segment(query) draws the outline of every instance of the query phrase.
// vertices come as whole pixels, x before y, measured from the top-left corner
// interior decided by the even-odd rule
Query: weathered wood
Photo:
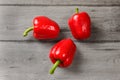
[[[87,6],[92,5],[97,5],[95,6],[104,5],[112,5],[110,6],[116,5],[120,5],[120,0],[73,0],[75,1],[71,0],[36,0],[38,1],[34,0],[0,0],[0,4],[5,5],[10,5],[10,4],[14,5],[25,6],[30,5],[28,6],[33,6],[48,5],[79,5],[77,6],[84,5],[89,5]]]
[[[0,0],[0,80],[80,80],[120,80],[120,36],[119,38],[120,30],[120,0],[77,0],[73,1],[69,0],[36,0]],[[74,41],[77,46],[77,51],[72,65],[68,68],[58,68],[53,76],[49,75],[49,73],[48,72],[52,65],[48,57],[50,48],[59,40],[68,37],[74,40]],[[27,27],[32,26],[32,19],[38,15],[45,15],[51,18],[59,23],[61,30],[61,32],[59,38],[52,41],[37,41],[32,37],[32,33],[31,31],[25,39],[22,35],[23,32]],[[92,34],[91,38],[85,41],[81,42],[74,39],[71,34],[68,27],[67,21],[68,19],[74,12],[76,7],[78,7],[81,11],[85,11],[89,13],[92,21]]]
[[[13,41],[18,42],[28,42],[26,41],[31,42],[32,42],[36,41],[33,36],[31,32],[27,37],[23,37],[22,34],[23,31],[7,31],[9,32],[4,31],[0,31],[0,41],[5,42],[9,41],[7,42],[11,41],[9,42],[15,42]],[[103,31],[105,32],[100,31],[103,33],[100,34],[96,32],[93,32],[91,37],[89,39],[82,41],[85,42],[120,42],[120,40],[119,33],[117,32],[107,32]],[[76,41],[72,35],[71,36],[71,32],[61,32],[58,38],[50,41],[57,41],[64,38],[71,38],[71,39]]]
[[[78,6],[65,6],[67,7],[61,6],[55,6],[57,7],[51,6],[34,6],[36,7],[32,6],[31,7],[27,6],[22,7],[20,6],[0,6],[0,40],[33,40],[31,32],[25,39],[22,35],[23,31],[27,28],[32,25],[32,19],[36,16],[40,15],[44,15],[49,17],[56,21],[60,26],[61,30],[62,33],[59,35],[63,35],[60,38],[68,37],[73,38],[69,30],[67,22],[68,18],[74,13],[74,8],[78,7]],[[119,41],[120,39],[119,35],[120,27],[119,29],[120,23],[120,11],[119,13],[120,7],[81,7],[80,5],[79,9],[81,10],[79,11],[84,11],[88,12],[91,18],[92,24],[92,37],[87,41],[95,41],[106,40]]]
[[[95,43],[85,43],[75,42],[75,43],[77,46],[77,50],[76,55],[74,59],[73,64],[68,68],[58,68],[53,76],[49,75],[49,73],[48,72],[52,65],[52,64],[50,61],[48,56],[50,48],[55,44],[55,42],[51,43],[35,42],[22,43],[10,42],[0,42],[0,79],[11,80],[39,80],[62,80],[60,79],[69,80],[79,80],[77,79],[86,80],[119,80],[120,78],[120,54],[120,43],[105,43],[101,44]]]

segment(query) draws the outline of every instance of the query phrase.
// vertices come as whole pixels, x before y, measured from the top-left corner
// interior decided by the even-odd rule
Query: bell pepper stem
[[[75,9],[76,13],[79,13],[79,8],[77,8]]]
[[[23,36],[26,37],[27,36],[29,32],[33,30],[33,27],[31,27],[27,28],[23,33]]]
[[[50,70],[49,73],[52,74],[53,74],[55,70],[59,65],[61,62],[60,60],[57,60]]]

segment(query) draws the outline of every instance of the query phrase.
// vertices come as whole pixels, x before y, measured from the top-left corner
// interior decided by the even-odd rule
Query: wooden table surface
[[[120,80],[120,0],[0,0],[0,80]],[[77,45],[77,49],[75,57],[73,61],[73,64],[68,68],[57,68],[54,75],[50,75],[48,72],[52,65],[52,64],[49,59],[48,55],[51,48],[55,43],[64,38],[68,38],[68,37],[72,39],[75,43]],[[30,26],[32,26],[32,20],[35,16],[39,16],[37,15],[44,15],[49,17],[56,21],[60,26],[61,30],[61,33],[59,37],[53,41],[39,41],[34,39],[31,31],[30,33],[27,37],[23,37],[22,34],[24,30]],[[83,41],[78,41],[73,38],[69,30],[67,22],[68,19],[75,11],[76,6],[77,7],[82,11],[86,11],[90,15],[92,23],[92,35],[90,39]]]

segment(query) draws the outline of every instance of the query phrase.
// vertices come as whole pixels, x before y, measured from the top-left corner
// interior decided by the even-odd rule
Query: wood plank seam
[[[29,42],[27,43],[32,42],[49,42],[47,43],[52,42],[50,43],[55,42],[57,42],[61,40],[62,39],[56,39],[58,40],[54,40],[48,41],[50,40],[43,40],[45,41],[41,40],[43,41],[39,40],[0,40],[0,42]],[[92,40],[91,41],[87,40],[83,41],[74,40],[72,41],[77,42],[90,43],[119,43],[120,41],[120,40],[94,40],[96,41]]]
[[[101,6],[106,7],[104,6],[108,7],[117,6],[115,7],[120,6],[120,4],[116,4],[108,5],[98,4],[100,5],[94,4],[95,5],[83,4],[0,4],[0,6],[89,6],[87,7],[92,6],[103,7]]]

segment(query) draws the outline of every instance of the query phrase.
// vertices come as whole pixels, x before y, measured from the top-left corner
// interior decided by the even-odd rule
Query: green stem
[[[79,8],[77,8],[75,9],[76,13],[79,13]]]
[[[30,27],[24,31],[23,36],[25,37],[29,34],[27,33],[33,30],[33,27]]]
[[[60,60],[57,60],[50,70],[49,73],[52,74],[53,74],[55,70],[61,62]]]

